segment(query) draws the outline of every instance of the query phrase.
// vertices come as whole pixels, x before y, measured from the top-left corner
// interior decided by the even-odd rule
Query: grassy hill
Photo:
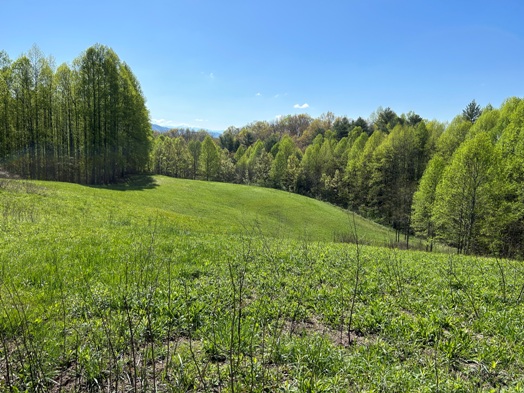
[[[0,391],[84,392],[113,391],[181,391],[263,392],[322,391],[524,391],[524,330],[524,272],[521,262],[396,250],[331,242],[333,237],[350,230],[352,222],[344,211],[311,199],[272,190],[242,186],[154,177],[112,187],[90,187],[60,183],[0,180]],[[358,234],[369,242],[380,242],[389,235],[386,229],[355,217]]]
[[[105,187],[87,187],[74,184],[45,182],[35,183],[45,188],[47,209],[51,211],[64,212],[70,209],[73,216],[77,213],[80,205],[92,216],[101,220],[99,225],[103,225],[105,213],[108,220],[114,220],[121,216],[124,221],[133,219],[140,220],[144,218],[161,221],[162,225],[171,225],[184,230],[211,233],[236,234],[257,231],[267,236],[300,239],[306,239],[310,241],[333,241],[351,236],[356,232],[361,241],[366,243],[387,244],[394,236],[391,230],[339,208],[311,198],[272,189],[240,185],[178,179],[160,176],[153,177],[139,177],[129,183]],[[78,204],[79,197],[83,202]],[[63,219],[62,213],[58,219]]]
[[[240,185],[187,180],[157,176],[152,179],[149,190],[132,183],[111,188],[110,190],[126,190],[125,195],[116,195],[109,191],[103,194],[112,200],[128,204],[132,208],[157,209],[179,224],[195,230],[228,233],[240,233],[255,226],[264,234],[280,237],[305,238],[316,241],[329,241],[356,231],[359,237],[367,242],[384,243],[393,238],[392,231],[356,215],[351,215],[339,208],[313,199],[272,189]]]

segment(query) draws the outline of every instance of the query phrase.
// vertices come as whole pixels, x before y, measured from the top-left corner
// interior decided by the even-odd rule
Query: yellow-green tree
[[[218,149],[211,137],[207,135],[202,143],[200,162],[201,162],[201,171],[202,175],[205,180],[216,180],[219,171],[220,159]]]
[[[437,186],[433,211],[433,217],[438,237],[457,248],[458,252],[469,253],[477,250],[477,246],[481,243],[481,233],[482,223],[488,216],[491,210],[491,203],[493,190],[492,186],[496,173],[495,164],[498,160],[492,141],[487,133],[482,133],[466,141],[453,154],[451,162],[446,168],[443,173],[442,179]]]

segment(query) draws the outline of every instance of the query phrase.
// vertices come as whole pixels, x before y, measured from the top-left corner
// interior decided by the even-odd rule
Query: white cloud
[[[188,127],[192,127],[192,125],[191,124],[176,122],[171,120],[161,119],[151,119],[151,123],[154,124],[164,127],[179,128]]]
[[[259,96],[263,95],[259,92],[255,94],[257,95],[255,96]]]
[[[201,119],[195,119],[196,122],[204,122],[207,120]]]
[[[282,115],[277,115],[274,117],[278,120],[279,120],[284,116]]]
[[[294,107],[296,109],[304,109],[309,108],[309,105],[306,103],[302,104],[304,105],[295,104]]]
[[[171,120],[161,119],[151,119],[151,122],[160,126],[167,127],[175,127],[179,125],[180,124],[176,122]]]

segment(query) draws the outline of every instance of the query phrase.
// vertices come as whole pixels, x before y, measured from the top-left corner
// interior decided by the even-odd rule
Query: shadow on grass
[[[93,188],[106,189],[117,191],[137,191],[157,188],[159,185],[156,181],[153,176],[149,175],[135,175],[127,178],[117,183],[106,185],[94,185],[88,186]]]

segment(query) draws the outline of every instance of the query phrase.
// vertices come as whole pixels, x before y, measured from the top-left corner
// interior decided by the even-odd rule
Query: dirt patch
[[[377,336],[371,335],[366,335],[359,331],[351,329],[349,339],[347,329],[333,329],[325,324],[317,317],[311,317],[304,321],[294,322],[286,322],[285,330],[291,335],[307,336],[305,335],[318,334],[326,337],[335,345],[347,348],[356,345],[369,345],[372,343],[377,341]]]

